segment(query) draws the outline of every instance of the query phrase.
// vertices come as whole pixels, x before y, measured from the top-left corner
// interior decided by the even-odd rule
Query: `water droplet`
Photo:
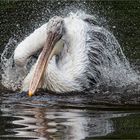
[[[115,25],[111,27],[114,29],[117,27]]]

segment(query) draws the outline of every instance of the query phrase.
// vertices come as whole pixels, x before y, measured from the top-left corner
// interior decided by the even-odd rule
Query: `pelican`
[[[46,89],[55,92],[62,93],[76,91],[81,91],[88,90],[92,88],[103,80],[103,74],[102,67],[110,68],[110,59],[113,57],[114,53],[118,48],[114,47],[115,45],[110,46],[111,40],[115,40],[113,36],[105,29],[99,26],[93,16],[85,14],[71,14],[66,17],[59,17],[57,16],[52,18],[46,23],[37,29],[22,41],[16,48],[14,52],[14,60],[16,64],[21,67],[26,65],[28,59],[38,51],[41,50],[41,52],[36,62],[32,67],[30,71],[23,81],[22,86],[22,91],[27,91],[30,96],[34,94],[39,88]]]

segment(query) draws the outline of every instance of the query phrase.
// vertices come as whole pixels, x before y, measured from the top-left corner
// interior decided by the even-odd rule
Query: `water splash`
[[[16,39],[11,37],[9,40],[2,53],[1,56],[0,60],[2,61],[0,62],[1,68],[1,84],[8,89],[15,91],[21,89],[22,83],[24,79],[29,72],[32,65],[35,63],[36,59],[37,58],[31,57],[31,59],[27,60],[27,62],[26,66],[22,67],[20,67],[16,65],[15,66],[14,59],[14,51],[16,47],[18,44],[17,40]]]
[[[114,35],[110,32],[102,27],[101,26],[101,30],[100,28],[99,30],[97,26],[97,31],[95,32],[99,33],[97,34],[102,33],[100,34],[106,38],[102,40],[103,47],[104,49],[104,53],[102,56],[102,60],[103,62],[100,68],[101,70],[100,69],[103,79],[103,84],[108,86],[117,87],[124,87],[124,86],[140,84],[140,77],[138,73],[139,72],[134,71],[130,65],[130,64],[123,52],[119,43],[116,39]]]
[[[1,55],[1,70],[2,70],[1,74],[2,78],[1,81],[2,85],[8,89],[12,90],[16,91],[14,90],[20,89],[22,82],[22,81],[24,78],[26,73],[25,69],[18,67],[14,65],[13,54],[14,56],[13,52],[14,54],[15,46],[17,45],[17,41],[15,39],[11,38],[10,37],[9,41],[5,47],[5,48],[2,54]]]
[[[107,40],[102,40],[106,42],[104,43],[103,44],[104,50],[105,52],[103,57],[109,56],[108,57],[111,61],[108,62],[112,62],[108,64],[104,61],[103,65],[100,68],[101,73],[103,78],[102,84],[106,86],[118,87],[122,87],[130,85],[135,85],[140,83],[140,78],[138,74],[130,67],[130,65],[122,51],[120,46],[118,42],[115,38],[114,35],[102,27],[100,28],[98,28],[98,27],[94,29],[94,32],[100,33],[105,36],[106,39],[107,37]],[[30,59],[30,61],[27,65],[27,66],[23,68],[18,67],[14,64],[13,57],[13,53],[17,44],[17,42],[15,39],[11,38],[10,37],[9,41],[5,47],[5,48],[2,54],[1,55],[1,60],[2,78],[1,83],[7,88],[15,91],[21,88],[22,82],[25,77],[29,71],[31,66],[35,61],[34,59]],[[84,13],[79,12],[75,13],[80,16],[84,16]],[[101,58],[104,60],[106,60],[107,59]],[[118,53],[119,51],[119,55]]]

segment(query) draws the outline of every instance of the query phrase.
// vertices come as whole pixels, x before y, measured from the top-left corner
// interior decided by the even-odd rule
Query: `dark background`
[[[87,13],[95,15],[99,21],[101,25],[107,28],[112,32],[113,32],[115,36],[118,40],[126,55],[128,59],[133,59],[135,60],[140,58],[140,28],[139,30],[140,24],[140,0],[118,1],[111,1],[107,0],[105,1],[85,0],[79,1],[81,0],[70,1],[72,0],[48,0],[44,1],[40,0],[35,0],[25,1],[17,0],[13,1],[9,0],[1,0],[0,3],[0,51],[2,51],[11,36],[19,42],[36,28],[48,21],[49,18],[55,15],[67,15],[71,11],[83,10]]]

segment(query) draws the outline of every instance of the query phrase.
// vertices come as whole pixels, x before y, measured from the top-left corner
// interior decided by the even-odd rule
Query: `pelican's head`
[[[47,36],[46,41],[43,48],[37,61],[37,64],[34,73],[33,78],[31,80],[29,88],[29,96],[32,96],[36,91],[37,90],[42,78],[43,78],[44,72],[47,68],[48,64],[52,57],[62,51],[63,45],[57,45],[57,44],[61,38],[64,32],[64,22],[63,18],[59,17],[53,17],[48,23],[47,28],[48,28],[47,32]]]

